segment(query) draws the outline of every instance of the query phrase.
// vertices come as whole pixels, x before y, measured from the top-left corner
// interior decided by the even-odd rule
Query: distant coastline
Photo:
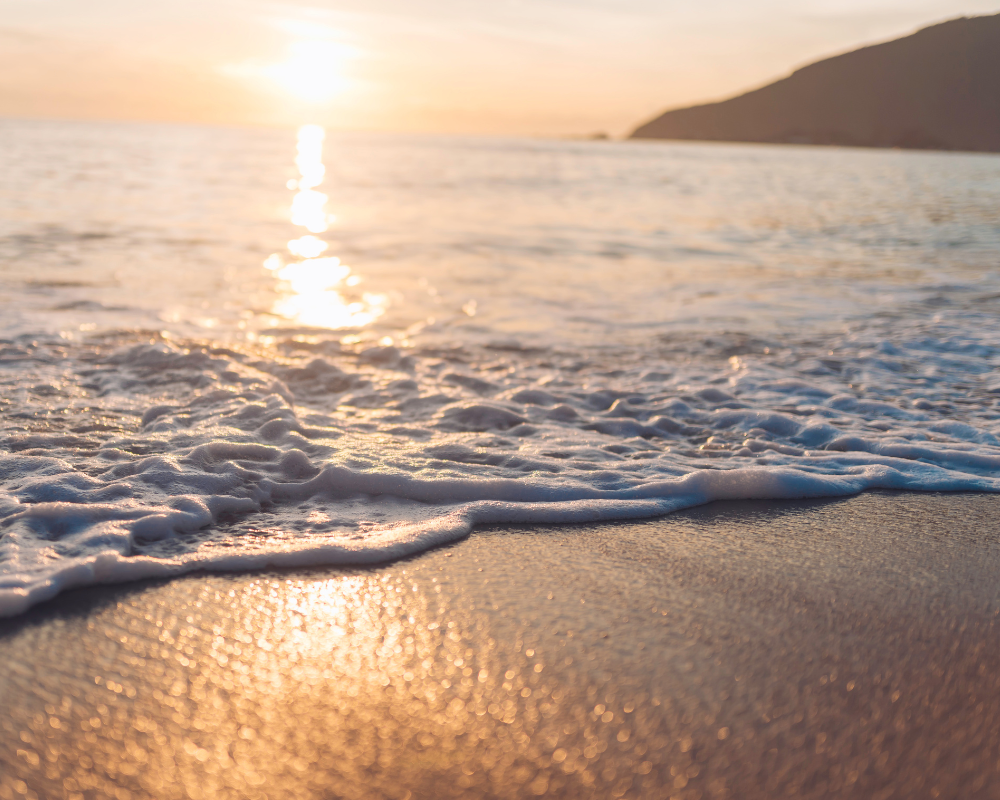
[[[863,48],[808,65],[781,80],[728,100],[668,111],[636,128],[628,138],[829,145],[982,152],[1000,152],[1000,14],[955,19],[923,29],[904,38]]]

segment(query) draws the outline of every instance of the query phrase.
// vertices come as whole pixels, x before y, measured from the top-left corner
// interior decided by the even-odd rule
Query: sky
[[[774,80],[807,63],[866,44],[893,39],[947,18],[1000,12],[1000,0],[523,0],[314,0],[308,3],[256,0],[0,0],[0,117],[118,119],[291,126],[313,121],[335,129],[569,136],[605,132],[618,137],[665,109],[728,97]]]

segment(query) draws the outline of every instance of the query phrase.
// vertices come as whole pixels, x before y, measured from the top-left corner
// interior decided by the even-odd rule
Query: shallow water
[[[0,615],[12,615],[69,587],[205,568],[241,569],[270,564],[369,563],[412,553],[466,534],[475,523],[585,521],[652,516],[715,499],[842,495],[873,488],[1000,491],[1000,278],[1000,159],[994,156],[736,145],[598,143],[357,135],[140,125],[6,122],[0,126]]]

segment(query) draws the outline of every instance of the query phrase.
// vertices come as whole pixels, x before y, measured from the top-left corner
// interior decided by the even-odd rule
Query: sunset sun
[[[263,73],[284,91],[298,99],[310,102],[325,102],[338,95],[345,88],[344,65],[349,56],[347,48],[329,41],[312,40],[296,42],[292,46],[289,58],[285,61],[265,68]]]
[[[266,88],[292,99],[312,105],[319,105],[330,102],[344,92],[350,84],[347,74],[349,62],[358,55],[354,48],[321,35],[311,35],[312,29],[302,31],[298,25],[295,30],[296,37],[287,47],[284,58],[273,61],[261,61],[255,60],[222,66],[222,73],[238,78],[260,88]]]

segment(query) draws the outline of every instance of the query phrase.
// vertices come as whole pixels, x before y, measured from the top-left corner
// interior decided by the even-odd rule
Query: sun
[[[349,63],[359,55],[355,47],[318,35],[310,35],[311,31],[295,29],[298,37],[289,44],[287,55],[283,61],[267,63],[254,60],[241,63],[224,65],[220,68],[224,74],[262,86],[268,85],[287,97],[312,105],[321,105],[329,102],[349,88],[352,83],[347,76]]]
[[[349,49],[337,43],[319,40],[294,42],[291,46],[291,53],[286,61],[266,67],[263,72],[285,92],[303,101],[318,103],[331,100],[346,88],[347,82],[344,73],[344,66],[350,54]]]

